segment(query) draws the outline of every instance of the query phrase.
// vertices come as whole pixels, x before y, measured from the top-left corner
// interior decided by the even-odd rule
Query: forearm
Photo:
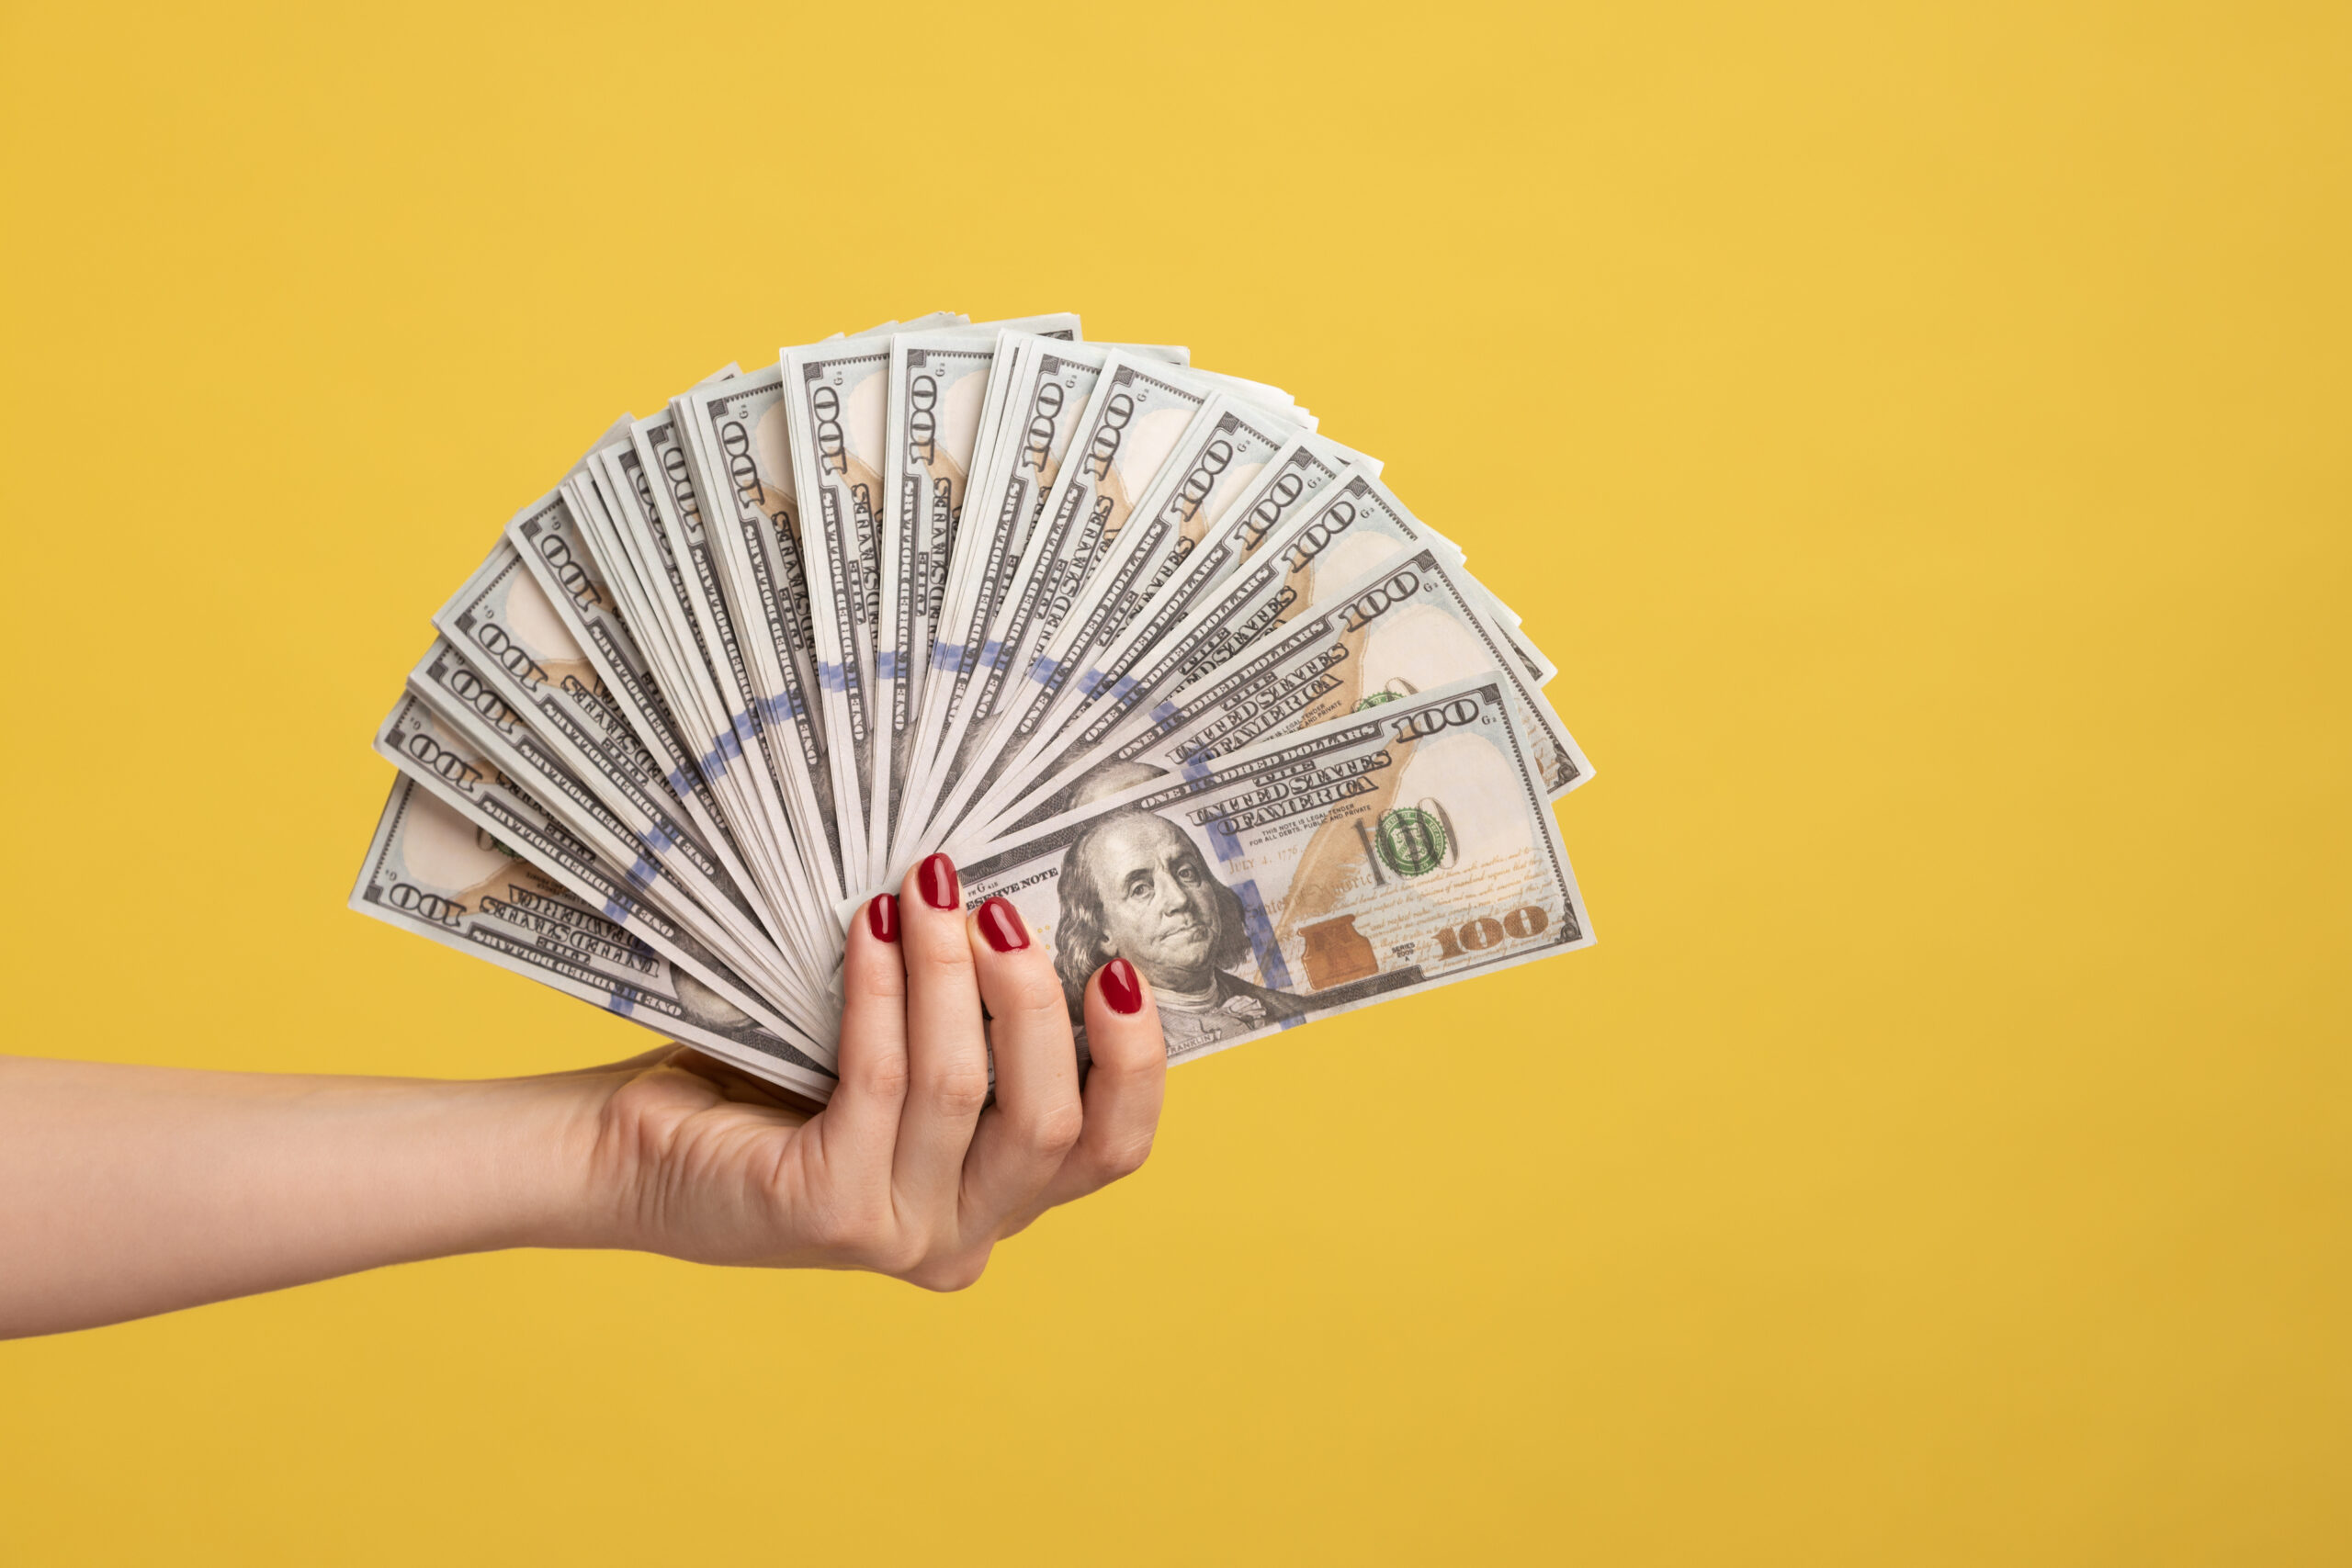
[[[514,1246],[601,1246],[607,1227],[590,1177],[600,1112],[624,1075],[610,1072],[474,1082],[235,1074],[0,1057],[0,1337],[89,1326],[402,1261]]]

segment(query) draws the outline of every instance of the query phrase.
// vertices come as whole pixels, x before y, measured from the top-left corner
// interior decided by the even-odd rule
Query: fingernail
[[[895,896],[886,894],[875,897],[867,905],[867,921],[871,933],[876,939],[887,942],[896,942],[899,939],[899,904]]]
[[[1029,944],[1029,936],[1019,912],[1009,901],[1000,897],[992,897],[983,903],[977,913],[977,919],[981,932],[990,947],[998,953],[1004,953],[1025,949]]]
[[[1141,980],[1131,964],[1124,958],[1114,958],[1104,964],[1101,972],[1101,989],[1103,998],[1116,1013],[1131,1016],[1141,1010],[1144,1000]]]
[[[960,889],[955,865],[945,853],[934,853],[926,857],[918,867],[918,886],[926,903],[939,910],[952,910],[961,906]]]

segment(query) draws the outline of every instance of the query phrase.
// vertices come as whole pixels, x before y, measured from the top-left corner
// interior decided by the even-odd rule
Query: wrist
[[[480,1085],[488,1094],[484,1109],[497,1120],[502,1151],[493,1181],[503,1199],[491,1247],[618,1248],[633,1245],[629,1233],[628,1171],[610,1136],[610,1110],[615,1097],[634,1074],[627,1067],[605,1067]]]

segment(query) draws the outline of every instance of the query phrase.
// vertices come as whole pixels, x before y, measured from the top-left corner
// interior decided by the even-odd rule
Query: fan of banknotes
[[[1152,981],[1173,1062],[1337,1012],[1589,944],[1591,932],[1549,804],[1590,773],[1542,691],[1556,671],[1448,540],[1383,486],[1379,461],[1332,441],[1285,391],[1193,367],[1182,347],[1085,342],[1071,314],[979,323],[944,313],[786,350],[765,370],[724,369],[648,418],[619,420],[551,491],[522,508],[433,623],[436,633],[375,741],[399,772],[352,898],[354,908],[619,1013],[818,1102],[834,1082],[843,932],[857,906],[937,849],[955,856],[970,905],[1002,895],[1050,950],[1074,1004],[1100,964],[1125,955]]]

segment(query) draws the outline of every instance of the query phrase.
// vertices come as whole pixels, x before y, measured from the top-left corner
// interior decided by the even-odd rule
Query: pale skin
[[[1040,943],[999,952],[978,919],[924,900],[918,866],[895,901],[895,941],[879,936],[869,907],[848,933],[838,1090],[815,1116],[786,1107],[683,1046],[581,1072],[507,1080],[447,1081],[221,1073],[0,1057],[0,1337],[89,1327],[401,1262],[515,1247],[633,1248],[712,1264],[869,1269],[934,1290],[960,1290],[978,1279],[995,1245],[1054,1208],[1133,1172],[1149,1153],[1161,1105],[1166,1055],[1148,984],[1128,983],[1132,1013],[1115,1010],[1098,971],[1084,995],[1091,1066],[1080,1084],[1063,989]]]

